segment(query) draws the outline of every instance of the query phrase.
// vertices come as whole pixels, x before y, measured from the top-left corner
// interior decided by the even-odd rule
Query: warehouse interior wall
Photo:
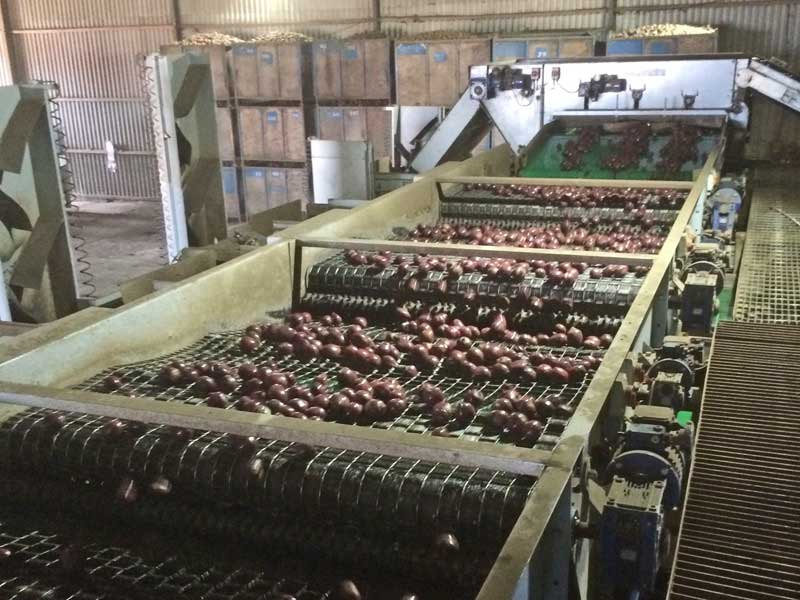
[[[341,38],[376,29],[396,38],[444,29],[487,34],[494,33],[571,31],[592,32],[602,40],[610,31],[651,23],[712,24],[720,29],[719,50],[779,58],[795,69],[800,69],[800,0],[738,0],[700,1],[672,0],[667,4],[659,0],[371,0],[269,0],[0,0],[2,35],[0,39],[0,82],[43,80],[57,81],[61,91],[60,105],[79,198],[156,200],[159,192],[144,96],[141,56],[198,31],[220,31],[246,37],[271,30],[293,30],[317,37]],[[768,158],[787,143],[800,139],[800,118],[769,101],[756,98],[749,153],[756,158]],[[109,168],[107,143],[113,147],[116,170]]]

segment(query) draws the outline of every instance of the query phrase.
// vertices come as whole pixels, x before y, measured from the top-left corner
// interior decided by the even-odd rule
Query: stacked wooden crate
[[[456,32],[432,32],[410,39],[398,40],[395,45],[395,64],[397,103],[400,107],[402,125],[403,119],[403,107],[422,106],[452,108],[468,86],[470,65],[487,64],[491,59],[491,38],[485,37],[465,36]],[[487,133],[486,138],[478,144],[473,153],[484,151],[490,147],[490,137]]]
[[[300,199],[305,203],[309,200],[308,174],[310,166],[306,139],[314,130],[310,56],[309,44],[301,42],[253,42],[232,45],[229,55],[233,95],[230,109],[235,167],[239,170],[240,196],[243,200],[244,217]]]
[[[372,143],[376,160],[392,154],[391,141],[392,121],[389,109],[393,99],[391,69],[392,41],[385,37],[365,37],[361,39],[316,41],[313,45],[313,71],[314,93],[317,104],[317,138],[338,141],[368,141]]]

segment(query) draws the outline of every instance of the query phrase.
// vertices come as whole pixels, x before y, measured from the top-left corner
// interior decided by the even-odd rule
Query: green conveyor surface
[[[706,158],[717,142],[716,136],[702,136],[698,142],[698,157],[696,161],[685,163],[680,173],[658,173],[656,167],[661,149],[668,140],[668,136],[655,136],[651,139],[649,154],[642,159],[637,167],[615,172],[601,166],[600,159],[608,153],[608,147],[620,141],[623,136],[619,134],[603,134],[599,143],[594,146],[591,151],[584,155],[582,167],[572,170],[561,170],[562,149],[568,140],[576,137],[574,132],[553,135],[545,140],[539,148],[529,154],[527,164],[519,174],[523,177],[558,178],[614,179],[646,180],[655,179],[678,181],[691,181],[693,170],[701,168]]]

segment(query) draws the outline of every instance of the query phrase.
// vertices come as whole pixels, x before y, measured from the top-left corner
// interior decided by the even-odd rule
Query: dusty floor
[[[93,283],[96,287],[95,296],[100,297],[116,292],[119,283],[164,265],[163,253],[161,204],[153,201],[94,201],[82,200],[77,203],[79,207],[77,214],[71,221],[72,236],[81,235],[86,241],[84,248],[88,253],[88,259],[91,265],[90,270],[94,277]],[[90,290],[85,285],[81,292],[85,295]]]

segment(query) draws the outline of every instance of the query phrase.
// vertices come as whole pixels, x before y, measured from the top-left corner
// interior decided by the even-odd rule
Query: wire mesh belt
[[[797,440],[800,433],[800,405],[797,394],[800,383],[796,362],[800,346],[800,327],[724,322],[717,328],[706,382],[695,453],[668,600],[721,599],[756,600],[800,599],[800,456]]]
[[[164,383],[158,374],[167,361],[178,360],[188,363],[199,361],[217,361],[231,365],[250,362],[257,366],[270,366],[275,369],[292,373],[300,385],[311,384],[319,374],[328,374],[332,391],[337,391],[336,375],[342,367],[332,360],[320,359],[311,360],[279,355],[274,346],[262,346],[258,353],[244,357],[238,347],[243,331],[208,335],[185,349],[161,358],[107,369],[80,385],[78,389],[106,392],[103,381],[110,373],[118,376],[123,382],[113,393],[136,397],[151,397],[156,399],[198,405],[204,403],[204,396],[198,389],[198,382],[188,386],[171,386]],[[383,375],[399,380],[408,396],[413,396],[426,381],[440,388],[448,400],[457,401],[470,389],[478,389],[484,394],[485,404],[472,419],[460,428],[450,432],[451,436],[465,440],[498,444],[515,443],[510,437],[486,427],[493,401],[502,395],[504,382],[492,381],[476,381],[472,379],[444,375],[442,365],[429,373],[422,372],[412,377],[406,376],[403,371],[404,364],[401,360],[397,367]],[[567,384],[559,384],[538,382],[515,384],[515,390],[533,399],[559,395],[566,407],[576,408],[592,379],[591,371],[582,380]],[[411,403],[396,419],[373,422],[370,427],[417,434],[429,434],[437,427],[431,423],[431,417],[419,404]],[[543,433],[534,447],[538,449],[549,450],[555,446],[567,423],[565,419],[552,416],[546,420]],[[592,352],[568,348],[537,348],[556,358],[586,356]],[[242,395],[240,386],[230,396],[234,400]],[[383,329],[371,328],[368,333],[376,336]]]
[[[521,282],[500,282],[490,280],[485,274],[477,272],[463,274],[457,279],[450,279],[447,272],[434,271],[419,279],[415,295],[427,296],[439,299],[463,297],[466,293],[473,293],[480,297],[503,297],[514,298],[521,294],[557,301],[577,307],[595,310],[601,307],[613,310],[620,310],[630,306],[641,288],[644,278],[632,272],[620,278],[605,277],[598,279],[591,279],[588,271],[581,274],[572,286],[557,285],[530,272]],[[338,254],[310,267],[307,276],[307,291],[313,293],[353,294],[368,293],[375,296],[394,297],[406,289],[407,280],[414,276],[414,270],[403,276],[399,276],[396,267],[391,265],[379,271],[370,266],[352,266],[347,263],[343,254]]]
[[[733,313],[734,320],[755,323],[800,323],[800,228],[794,220],[800,218],[800,206],[796,199],[794,190],[776,186],[761,186],[753,194],[745,243],[737,280],[736,294]]]
[[[0,429],[0,507],[21,506],[28,510],[57,511],[131,527],[154,526],[179,538],[192,534],[224,539],[260,549],[260,553],[319,560],[324,564],[341,562],[379,568],[382,574],[402,573],[430,583],[444,579],[457,588],[474,588],[482,581],[524,505],[536,480],[499,472],[330,449],[314,449],[301,445],[130,423],[118,428],[118,420],[30,409],[8,420]],[[461,549],[456,556],[441,556],[435,540],[438,534],[455,535]]]
[[[197,538],[186,540],[183,531],[177,543],[164,539],[154,532],[125,531],[122,535],[79,526],[75,522],[14,513],[0,507],[0,552],[3,556],[0,571],[0,598],[12,600],[147,600],[159,598],[178,600],[328,600],[341,598],[342,580],[336,566],[266,559],[264,551],[250,552],[252,560],[242,556],[242,549]],[[458,586],[445,593],[436,586],[425,587],[411,574],[404,578],[390,576],[371,578],[356,570],[355,581],[362,598],[396,600],[409,592],[424,593],[426,598],[441,599],[470,596],[475,593]]]
[[[63,536],[33,528],[27,528],[3,520],[0,524],[0,548],[10,553],[0,570],[0,597],[9,600],[139,600],[147,598],[222,600],[263,600],[269,598],[305,600],[323,600],[332,596],[325,589],[311,589],[305,582],[274,577],[257,569],[220,568],[211,563],[189,563],[174,556],[160,561],[149,561],[123,548],[92,543],[80,546],[66,542]]]

